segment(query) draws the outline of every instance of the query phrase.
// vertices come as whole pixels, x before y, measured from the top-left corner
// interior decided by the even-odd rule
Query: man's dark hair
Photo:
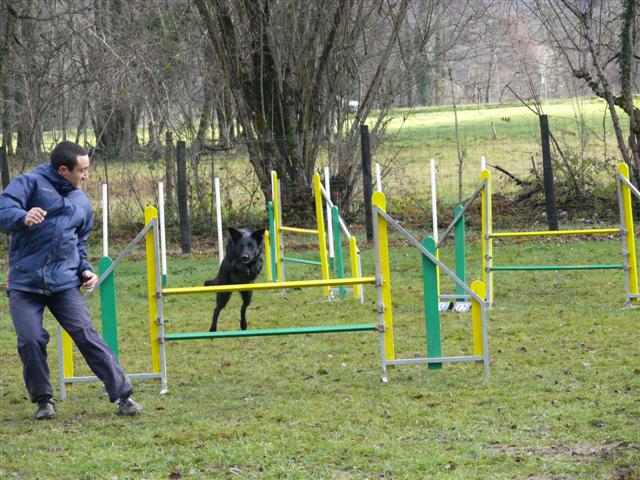
[[[56,145],[56,146],[51,153],[50,160],[52,166],[57,172],[60,166],[66,166],[69,170],[73,170],[77,164],[77,157],[80,156],[89,155],[89,150],[71,141],[63,141]]]

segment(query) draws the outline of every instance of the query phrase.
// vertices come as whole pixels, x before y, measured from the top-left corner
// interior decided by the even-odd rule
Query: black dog
[[[263,267],[262,246],[265,228],[252,231],[245,229],[237,229],[229,227],[230,236],[227,241],[226,252],[216,278],[205,281],[204,286],[253,283]],[[217,322],[221,311],[229,301],[232,292],[221,292],[216,294],[216,307],[213,313],[212,321],[209,331],[213,332],[217,331]],[[246,310],[251,302],[253,291],[241,291],[242,301],[240,327],[243,331],[247,329]]]

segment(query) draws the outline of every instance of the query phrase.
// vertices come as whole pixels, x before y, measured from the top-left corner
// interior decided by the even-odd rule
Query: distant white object
[[[355,100],[348,100],[347,103],[347,108],[352,112],[357,112],[359,108],[359,101]]]

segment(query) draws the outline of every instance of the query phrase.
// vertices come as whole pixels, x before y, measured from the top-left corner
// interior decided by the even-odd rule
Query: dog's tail
[[[215,278],[207,280],[204,282],[204,286],[213,286],[218,284],[218,279],[216,276]]]

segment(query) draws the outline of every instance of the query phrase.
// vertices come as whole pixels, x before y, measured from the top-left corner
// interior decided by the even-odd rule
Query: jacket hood
[[[44,177],[57,189],[60,194],[66,195],[72,191],[76,189],[76,188],[56,171],[54,169],[50,164],[42,164],[34,169],[32,173],[40,175]]]

